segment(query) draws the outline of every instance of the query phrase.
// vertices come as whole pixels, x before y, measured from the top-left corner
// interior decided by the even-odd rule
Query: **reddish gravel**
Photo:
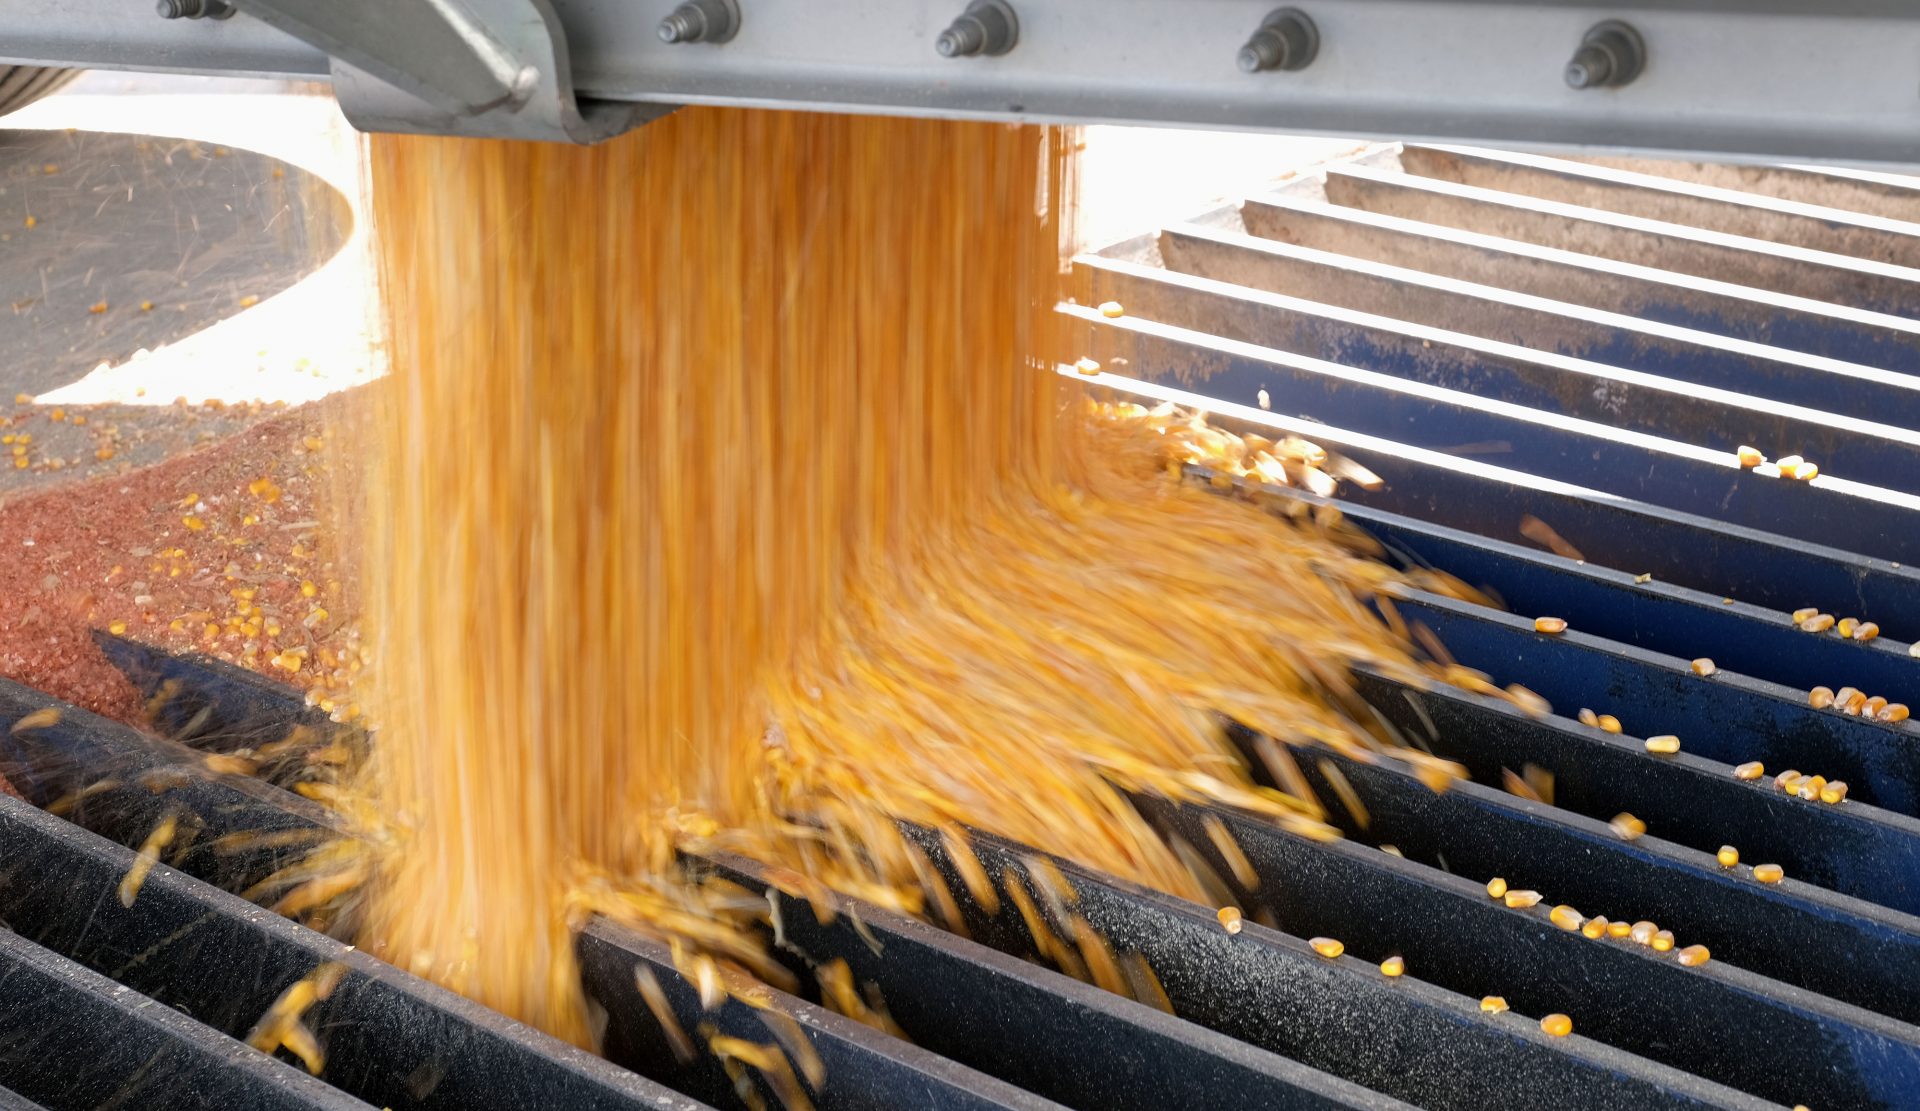
[[[360,403],[350,395],[293,409],[218,441],[126,473],[100,475],[0,498],[0,674],[117,720],[136,725],[140,705],[132,689],[92,643],[89,630],[103,627],[172,650],[211,654],[307,688],[310,700],[330,699],[361,666],[354,602],[334,534],[334,506],[352,471],[333,434]]]

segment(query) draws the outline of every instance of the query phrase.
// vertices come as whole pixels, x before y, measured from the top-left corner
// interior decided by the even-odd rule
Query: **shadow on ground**
[[[0,130],[0,305],[0,348],[10,362],[6,376],[12,389],[38,394],[78,380],[102,361],[118,363],[135,353],[181,339],[293,284],[340,250],[353,226],[350,206],[337,189],[296,167],[262,155],[183,140],[95,132]]]

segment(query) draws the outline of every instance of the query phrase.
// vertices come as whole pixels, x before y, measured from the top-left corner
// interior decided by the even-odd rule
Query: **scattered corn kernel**
[[[1784,878],[1784,869],[1778,864],[1760,864],[1753,867],[1753,878],[1759,882],[1770,884],[1781,882]]]
[[[1836,804],[1840,802],[1847,796],[1848,786],[1844,781],[1835,780],[1822,787],[1818,796],[1823,803]]]
[[[1606,926],[1608,938],[1619,939],[1629,938],[1631,932],[1632,924],[1625,921],[1610,921]]]
[[[1105,318],[1118,318],[1124,316],[1124,309],[1120,302],[1114,301],[1106,301],[1099,306],[1099,310]]]
[[[1507,881],[1501,877],[1494,877],[1486,884],[1486,889],[1490,897],[1497,899],[1504,897],[1509,889]]]
[[[127,627],[126,622],[122,621],[114,621],[109,624],[109,632],[113,635],[120,636],[125,634]]]
[[[1580,932],[1589,939],[1597,939],[1606,935],[1610,922],[1603,916],[1595,916],[1586,920],[1580,927]]]
[[[1836,619],[1830,614],[1822,613],[1800,623],[1800,628],[1804,631],[1818,633],[1827,631],[1835,625]]]
[[[1496,1014],[1508,1011],[1509,1007],[1504,997],[1488,995],[1483,997],[1480,1001],[1480,1008],[1483,1013]]]
[[[1706,946],[1698,944],[1694,944],[1679,950],[1676,956],[1679,963],[1685,966],[1693,967],[1705,964],[1710,958],[1710,952]]]
[[[57,724],[61,719],[61,712],[58,707],[48,706],[28,713],[15,721],[9,730],[10,735],[17,735],[27,730],[50,727]]]
[[[240,298],[239,303],[239,307],[244,308],[250,308],[259,303],[260,298],[256,295],[249,294]]]
[[[1534,626],[1537,632],[1548,634],[1558,634],[1565,631],[1568,623],[1563,618],[1545,616],[1535,618]]]
[[[1078,373],[1087,376],[1097,376],[1101,370],[1101,364],[1092,358],[1083,356],[1076,361],[1075,367]]]
[[[1710,676],[1716,673],[1717,668],[1711,658],[1695,658],[1691,663],[1691,668],[1698,675],[1704,677]]]
[[[1647,827],[1645,822],[1628,812],[1622,812],[1609,821],[1609,827],[1615,835],[1623,840],[1630,841],[1636,840],[1645,834]]]
[[[1243,929],[1243,917],[1241,912],[1237,907],[1227,906],[1219,909],[1216,916],[1223,928],[1231,935],[1237,935]]]
[[[102,300],[90,306],[89,312],[93,314],[102,314],[106,312],[109,306],[107,301]]]
[[[1843,638],[1850,638],[1858,624],[1857,620],[1851,617],[1841,618],[1836,627],[1836,632]]]
[[[1542,901],[1543,897],[1538,891],[1520,889],[1507,891],[1504,896],[1504,901],[1507,907],[1517,909],[1530,908]]]
[[[1578,720],[1584,725],[1597,727],[1599,723],[1598,717],[1593,710],[1584,707],[1579,709],[1577,716]]]
[[[1774,777],[1774,784],[1777,789],[1790,793],[1795,791],[1804,776],[1795,769],[1787,769]]]
[[[1645,748],[1649,753],[1662,754],[1674,754],[1680,751],[1680,739],[1675,735],[1661,735],[1645,738]]]
[[[1731,845],[1722,845],[1717,852],[1716,859],[1720,866],[1724,868],[1734,868],[1739,862],[1739,854],[1737,848]]]
[[[1573,1027],[1571,1017],[1561,1013],[1554,1013],[1543,1017],[1540,1021],[1541,1029],[1552,1037],[1564,1037],[1571,1034]]]
[[[205,522],[201,519],[192,515],[187,515],[182,518],[183,525],[190,531],[202,531],[205,527]]]
[[[1804,622],[1818,615],[1820,612],[1817,607],[1806,607],[1794,610],[1791,617],[1796,624]]]
[[[1676,942],[1672,931],[1663,929],[1656,932],[1651,939],[1651,947],[1658,951],[1663,952],[1671,950]]]
[[[1879,634],[1880,630],[1876,623],[1870,621],[1861,623],[1852,631],[1851,638],[1860,641],[1869,641],[1875,639]]]
[[[1617,734],[1622,734],[1623,728],[1619,720],[1612,715],[1603,714],[1598,716],[1597,723],[1599,728],[1608,733]]]
[[[1324,937],[1316,937],[1309,940],[1310,947],[1319,955],[1325,958],[1332,959],[1341,956],[1344,952],[1344,944],[1336,939]]]
[[[1789,477],[1801,481],[1809,481],[1817,477],[1819,473],[1818,465],[1810,461],[1803,461],[1792,468]]]
[[[1402,976],[1405,970],[1405,962],[1403,957],[1396,955],[1388,958],[1381,963],[1380,970],[1386,976],[1396,978]]]
[[[1742,444],[1738,449],[1736,455],[1740,466],[1744,468],[1754,468],[1765,461],[1764,455],[1759,449]]]
[[[1656,924],[1647,920],[1641,920],[1634,923],[1630,929],[1629,936],[1634,943],[1642,945],[1650,945],[1658,929]]]
[[[1875,715],[1877,719],[1885,722],[1896,723],[1904,721],[1909,717],[1909,710],[1906,705],[1898,703],[1890,703]]]
[[[1781,476],[1790,476],[1792,470],[1804,462],[1804,457],[1795,454],[1782,457],[1775,462]]]
[[[1562,929],[1571,932],[1580,930],[1584,924],[1584,918],[1577,910],[1569,905],[1562,904],[1556,906],[1550,911],[1549,918],[1550,922]]]
[[[1832,689],[1824,686],[1818,686],[1809,691],[1808,702],[1811,707],[1818,709],[1830,708],[1835,702],[1835,694]]]

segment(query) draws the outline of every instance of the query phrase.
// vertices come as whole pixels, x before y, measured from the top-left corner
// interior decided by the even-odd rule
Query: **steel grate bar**
[[[1498,995],[1524,1016],[1565,1011],[1588,1037],[1787,1105],[1809,1097],[1809,1075],[1818,1075],[1822,1100],[1867,1104],[1891,1101],[1920,1077],[1920,1030],[1714,959],[1699,967],[1682,966],[1674,955],[1629,942],[1592,940],[1549,923],[1550,902],[1522,911],[1490,898],[1481,882],[1350,842],[1321,844],[1221,809],[1141,799],[1138,804],[1160,826],[1196,847],[1248,908],[1265,908],[1290,935],[1337,937],[1355,957],[1374,962],[1396,953],[1407,960],[1407,974],[1472,997]],[[1243,888],[1207,833],[1208,821],[1220,822],[1242,850],[1260,882],[1256,890]]]
[[[1535,634],[1531,620],[1417,592],[1394,600],[1405,620],[1428,625],[1461,663],[1489,672],[1499,684],[1522,681],[1564,712],[1584,707],[1618,717],[1628,735],[1681,735],[1685,752],[1730,765],[1758,759],[1775,772],[1791,768],[1849,782],[1853,799],[1910,816],[1920,816],[1920,750],[1906,733],[1884,724],[1812,709],[1801,693],[1736,674],[1703,683],[1683,659],[1652,653],[1571,631],[1556,638]]]
[[[1390,314],[1408,322],[1451,329],[1498,341],[1554,351],[1606,364],[1867,419],[1909,426],[1920,424],[1920,376],[1632,316],[1434,273],[1246,234],[1235,209],[1217,227],[1197,222],[1171,226],[1159,234],[1153,248],[1168,270],[1346,308]]]
[[[1865,311],[1912,318],[1920,307],[1920,270],[1632,217],[1401,173],[1387,165],[1346,164],[1329,169],[1325,176],[1325,199],[1337,205],[1488,235]]]
[[[1352,837],[1400,846],[1410,857],[1480,882],[1501,875],[1516,888],[1539,890],[1549,901],[1661,924],[1687,943],[1704,943],[1722,960],[1908,1024],[1920,1016],[1920,1004],[1909,988],[1920,967],[1920,918],[1836,894],[1789,877],[1777,885],[1753,881],[1749,864],[1722,870],[1712,856],[1662,840],[1655,830],[1633,842],[1622,841],[1600,820],[1581,817],[1470,782],[1434,793],[1399,764],[1385,760],[1366,765],[1316,748],[1301,768],[1323,797],[1333,797],[1317,761],[1326,760],[1344,776],[1371,815],[1368,830],[1336,808],[1328,816]]]
[[[1082,303],[1121,302],[1132,316],[1309,357],[1331,354],[1341,365],[1389,374],[1405,380],[1643,432],[1730,453],[1743,444],[1763,445],[1771,456],[1798,454],[1818,460],[1824,473],[1870,479],[1874,484],[1911,493],[1920,492],[1920,431],[1839,417],[1825,411],[1764,400],[1754,396],[1405,322],[1386,316],[1339,308],[1132,263],[1085,257],[1076,266],[1085,286]],[[1166,373],[1214,397],[1255,406],[1260,388],[1247,380],[1190,382],[1193,367],[1177,366]]]
[[[1747,862],[1781,863],[1790,875],[1836,892],[1911,914],[1920,912],[1920,820],[1853,801],[1838,805],[1804,801],[1771,788],[1770,777],[1757,786],[1734,778],[1730,765],[1686,753],[1671,757],[1649,756],[1638,738],[1611,734],[1561,715],[1533,719],[1506,702],[1444,686],[1421,691],[1376,673],[1357,672],[1355,688],[1368,705],[1413,743],[1465,765],[1478,783],[1501,785],[1503,771],[1521,772],[1531,764],[1553,775],[1553,806],[1603,821],[1625,811],[1638,816],[1664,839],[1708,854],[1732,843]]]
[[[1569,159],[1471,148],[1410,145],[1399,149],[1399,163],[1404,172],[1494,191],[1515,193],[1550,202],[1604,210],[1613,213],[1912,268],[1920,264],[1920,224],[1912,221],[1920,206],[1909,206],[1903,219],[1891,212],[1875,215],[1802,199],[1784,199],[1740,189],[1724,188],[1657,174],[1640,173]]]
[[[727,856],[706,861],[714,873],[754,890],[765,890],[778,905],[785,951],[806,954],[792,963],[798,973],[832,959],[846,960],[857,981],[875,984],[893,1016],[919,1045],[1071,1106],[1121,1108],[1394,1108],[1406,1104],[903,915],[833,896],[834,921],[822,925],[810,902],[776,891],[755,862]]]
[[[1476,450],[1497,453],[1502,464],[1565,481],[1587,481],[1620,495],[1752,526],[1773,525],[1787,535],[1911,563],[1920,562],[1920,497],[1824,474],[1810,483],[1779,481],[1765,472],[1740,470],[1733,455],[1336,364],[1131,317],[1107,320],[1095,310],[1068,305],[1062,309],[1085,324],[1085,349],[1104,364],[1117,356],[1145,365],[1167,364],[1191,366],[1194,376],[1230,397],[1246,397],[1268,388],[1275,407],[1357,432],[1395,436],[1404,443],[1448,454]]]
[[[1274,194],[1246,200],[1240,211],[1247,231],[1254,235],[1477,282],[1675,325],[1910,374],[1920,374],[1920,324],[1897,315],[1869,312],[1781,294],[1346,207]]]

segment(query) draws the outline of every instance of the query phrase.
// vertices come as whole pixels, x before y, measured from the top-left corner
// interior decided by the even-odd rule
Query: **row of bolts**
[[[1609,19],[1589,30],[1563,72],[1568,85],[1576,89],[1618,87],[1631,82],[1644,67],[1645,47],[1638,33],[1625,23]],[[1242,72],[1295,71],[1306,68],[1318,54],[1319,32],[1313,21],[1298,8],[1284,7],[1271,11],[1235,56],[1237,66]],[[1018,18],[1009,0],[975,0],[935,39],[935,49],[941,57],[994,56],[1009,53],[1018,41]],[[722,43],[732,38],[741,24],[736,0],[686,0],[660,23],[657,34],[666,43]]]
[[[1645,46],[1640,36],[1630,25],[1610,19],[1591,27],[1563,71],[1567,85],[1577,89],[1619,87],[1631,82],[1645,66]],[[1306,68],[1318,54],[1319,34],[1315,23],[1298,8],[1284,7],[1271,12],[1237,53],[1236,64],[1242,72],[1295,71]],[[1018,40],[1018,18],[1009,0],[975,0],[935,39],[935,49],[942,57],[995,56],[1011,52]],[[668,44],[719,44],[731,40],[740,29],[741,17],[737,0],[686,0],[658,24],[658,37]],[[157,11],[163,18],[226,19],[235,11],[225,0],[157,0]]]

